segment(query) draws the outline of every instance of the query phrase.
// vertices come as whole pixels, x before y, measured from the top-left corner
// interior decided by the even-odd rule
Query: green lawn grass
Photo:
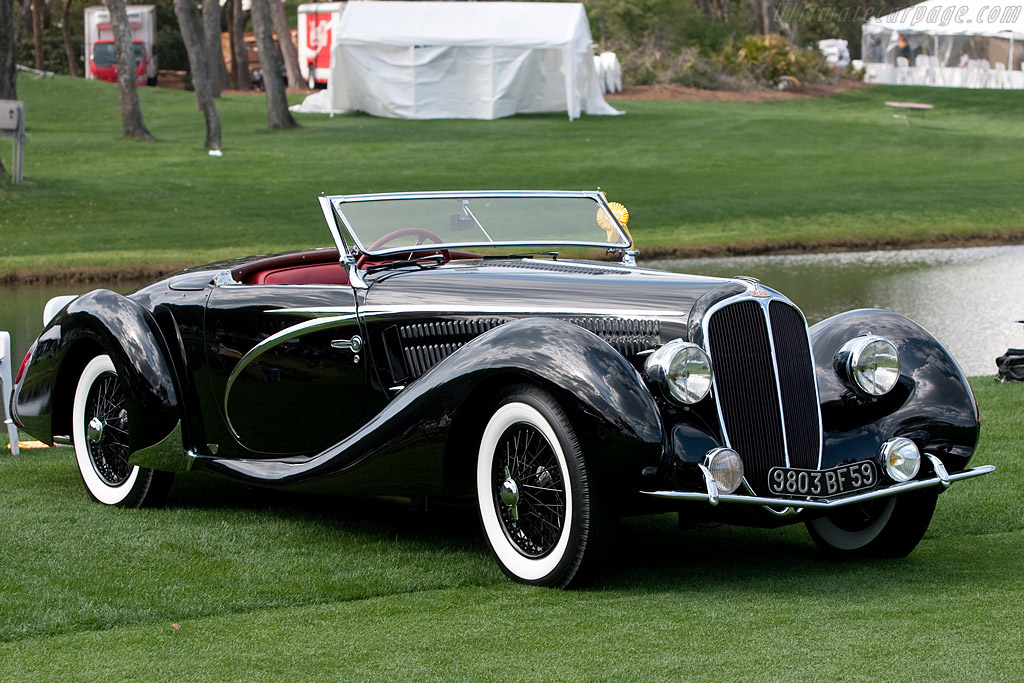
[[[671,515],[626,520],[616,540],[616,554],[593,589],[573,592],[528,588],[507,581],[489,556],[472,508],[436,508],[425,514],[374,501],[281,495],[231,485],[198,475],[177,480],[168,508],[138,512],[106,508],[88,501],[68,449],[0,457],[0,680],[364,680],[368,679],[499,680],[1020,680],[1024,665],[1024,581],[1024,502],[1020,436],[1024,431],[1024,387],[977,377],[973,382],[983,416],[982,440],[974,462],[998,465],[994,475],[955,485],[941,497],[935,518],[920,546],[905,560],[835,562],[818,555],[802,526],[773,530],[706,527],[680,532]]]
[[[328,244],[316,198],[317,194],[409,190],[511,188],[603,189],[630,208],[634,235],[640,248],[903,238],[998,232],[1024,234],[1024,203],[1018,170],[1024,145],[1020,92],[866,87],[828,98],[763,102],[619,101],[624,117],[586,117],[570,123],[563,114],[522,116],[496,121],[411,121],[378,119],[362,115],[299,115],[299,130],[266,131],[263,99],[258,96],[225,96],[218,102],[224,133],[224,157],[212,159],[202,147],[203,123],[191,93],[159,89],[140,89],[147,125],[160,141],[150,144],[121,140],[116,88],[111,84],[62,78],[19,81],[19,96],[27,102],[28,140],[24,186],[0,185],[0,274],[23,270],[101,268],[160,263],[189,264],[225,257]],[[892,118],[882,102],[895,98],[932,102],[936,109],[909,127]]]

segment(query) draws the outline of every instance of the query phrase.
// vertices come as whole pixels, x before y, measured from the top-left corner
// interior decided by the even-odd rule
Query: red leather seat
[[[246,263],[233,271],[234,280],[248,284],[311,284],[344,285],[349,283],[348,275],[344,267],[340,264],[338,250],[330,247],[267,257]]]
[[[342,265],[336,261],[329,263],[317,263],[275,268],[257,271],[248,275],[245,280],[246,284],[318,284],[341,285],[349,284],[348,274]]]

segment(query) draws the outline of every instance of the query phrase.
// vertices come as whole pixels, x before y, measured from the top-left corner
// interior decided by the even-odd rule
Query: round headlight
[[[709,357],[699,346],[677,339],[664,345],[648,357],[645,367],[645,372],[649,380],[660,387],[666,396],[681,404],[694,404],[703,399],[710,391],[712,380],[712,371]]]
[[[920,451],[912,440],[902,437],[898,437],[885,442],[882,446],[881,451],[882,461],[887,473],[894,481],[905,482],[915,477],[920,469],[921,458]]]
[[[834,360],[835,367],[845,379],[854,383],[858,389],[870,396],[880,396],[889,392],[896,384],[899,378],[900,365],[898,351],[892,342],[882,337],[869,335],[855,338],[844,344],[837,353]]]
[[[743,462],[740,457],[734,450],[727,448],[717,448],[708,452],[705,457],[705,465],[711,473],[719,492],[723,494],[731,494],[741,485],[744,474]]]

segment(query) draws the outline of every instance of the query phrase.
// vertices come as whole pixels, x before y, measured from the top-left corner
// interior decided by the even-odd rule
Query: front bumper
[[[740,504],[802,509],[828,510],[832,509],[896,495],[910,491],[938,486],[948,487],[952,482],[984,475],[995,470],[994,466],[986,465],[973,468],[952,474],[947,474],[941,463],[936,469],[936,476],[926,479],[910,481],[834,499],[808,499],[767,497],[737,494],[719,494],[712,478],[708,472],[705,477],[707,490],[703,492],[673,491],[641,491],[645,495],[669,500],[704,502],[716,507],[721,502]]]

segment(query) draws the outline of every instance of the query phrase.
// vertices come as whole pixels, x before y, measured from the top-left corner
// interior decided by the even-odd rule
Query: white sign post
[[[25,111],[24,102],[11,100],[0,100],[0,137],[13,137],[13,164],[12,175],[14,184],[21,184],[23,179],[25,132]]]

